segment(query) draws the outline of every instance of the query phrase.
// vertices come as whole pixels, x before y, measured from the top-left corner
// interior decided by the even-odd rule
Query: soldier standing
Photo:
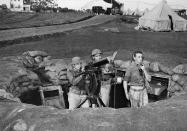
[[[148,104],[148,96],[146,86],[147,81],[150,81],[151,79],[151,77],[147,72],[143,64],[143,52],[139,51],[135,51],[132,56],[132,60],[131,65],[127,69],[124,80],[123,84],[127,99],[130,99],[131,105],[131,107],[140,107],[144,106]],[[130,88],[129,93],[127,87],[129,84]]]
[[[100,87],[100,95],[102,100],[106,107],[107,106],[108,108],[109,104],[110,94],[111,86],[111,82],[112,78],[111,77],[108,73],[108,71],[109,73],[112,66],[111,64],[107,64],[101,67],[101,73],[99,77],[98,76],[98,80],[100,84],[99,83]],[[102,54],[101,50],[97,49],[93,49],[95,50],[92,50],[92,55],[91,53],[92,61],[93,62],[97,62],[101,60],[102,58]],[[112,61],[112,58],[108,57],[107,58],[109,62]]]
[[[73,57],[72,60],[70,67],[67,72],[67,76],[71,84],[71,85],[68,95],[69,109],[74,109],[78,107],[86,98],[87,97],[85,87],[85,80],[83,75],[79,75],[81,72],[82,74],[83,68],[82,62],[80,58],[80,57]],[[82,105],[81,107],[85,108],[89,107],[89,102],[87,101],[85,101]]]

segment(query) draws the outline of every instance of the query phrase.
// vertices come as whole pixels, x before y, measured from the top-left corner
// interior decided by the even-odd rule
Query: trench
[[[152,93],[148,93],[148,95],[149,103],[156,102],[162,100],[167,99],[168,93],[167,89],[169,85],[169,79],[165,78],[158,77],[152,76],[152,81],[151,79],[150,85],[156,92],[156,94]],[[125,93],[123,88],[123,84],[122,83],[120,84],[113,84],[111,87],[109,105],[109,107],[114,108],[126,108],[130,107],[130,101],[126,99]],[[21,94],[19,98],[20,98],[21,102],[29,104],[37,105],[38,106],[42,105],[42,101],[39,89],[37,88],[33,90],[28,90],[28,91]],[[68,108],[68,95],[67,97],[68,88],[62,87],[64,100],[66,108]],[[50,97],[57,96],[59,95],[57,91],[49,91],[51,92],[47,92],[44,94],[46,97]]]

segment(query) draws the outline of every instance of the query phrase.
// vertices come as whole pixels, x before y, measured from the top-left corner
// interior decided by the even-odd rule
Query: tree
[[[42,10],[46,10],[48,8],[53,8],[53,7],[55,4],[54,0],[30,0],[31,8],[33,10],[37,12],[41,12]]]

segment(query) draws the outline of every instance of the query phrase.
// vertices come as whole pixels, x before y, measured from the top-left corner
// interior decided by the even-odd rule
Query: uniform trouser
[[[74,109],[78,107],[76,106],[78,106],[85,100],[87,96],[85,95],[81,95],[71,92],[69,92],[68,95],[69,109]],[[84,108],[88,108],[89,107],[89,103],[88,100],[84,102],[81,107]]]
[[[100,91],[100,95],[102,100],[106,107],[110,106],[109,105],[110,94],[111,86],[112,85],[108,84],[106,85],[102,85]]]
[[[130,87],[129,96],[131,104],[131,107],[140,107],[144,106],[148,104],[148,98],[147,89],[141,86],[132,86],[134,87]]]

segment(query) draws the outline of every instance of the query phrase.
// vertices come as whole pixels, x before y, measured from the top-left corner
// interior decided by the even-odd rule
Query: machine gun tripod
[[[87,70],[84,72],[79,74],[79,75],[83,75],[83,79],[84,78],[86,83],[85,84],[85,88],[87,96],[86,97],[77,107],[78,108],[80,108],[87,100],[89,103],[89,107],[106,107],[99,95],[99,93],[100,87],[99,82],[97,78],[97,76],[96,76],[99,71],[98,69],[94,68],[90,69],[92,70]]]

